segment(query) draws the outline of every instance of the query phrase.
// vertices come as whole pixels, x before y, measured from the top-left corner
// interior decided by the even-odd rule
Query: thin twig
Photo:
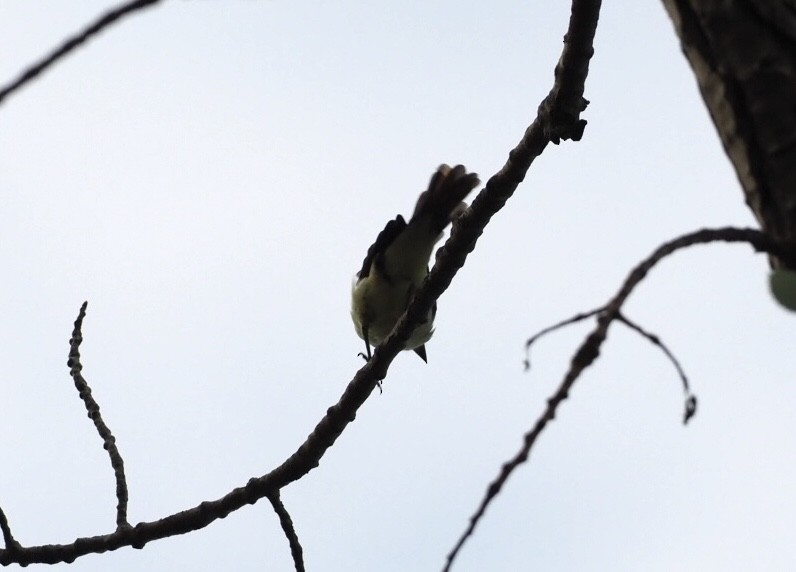
[[[553,325],[546,327],[530,337],[526,342],[526,357],[523,363],[526,371],[530,369],[531,365],[530,358],[530,348],[537,340],[546,335],[564,327],[584,320],[594,316],[604,310],[604,306],[593,310],[582,313],[579,313],[571,317],[561,321]]]
[[[284,533],[288,540],[296,572],[304,572],[305,568],[303,560],[303,550],[296,533],[292,520],[281,499],[279,491],[275,491],[267,497],[279,518],[280,524]]]
[[[124,463],[116,445],[115,438],[111,431],[102,419],[99,405],[93,397],[92,392],[86,381],[81,374],[82,366],[80,359],[79,347],[83,340],[82,333],[82,323],[86,312],[87,302],[84,302],[80,309],[79,315],[75,321],[70,346],[69,358],[67,362],[71,376],[88,412],[88,416],[93,422],[108,452],[116,481],[117,512],[116,521],[118,528],[129,528],[127,516],[128,493],[124,469]]]
[[[654,266],[664,258],[676,251],[697,244],[704,244],[717,241],[732,242],[746,242],[758,251],[777,254],[783,251],[782,246],[774,243],[763,233],[754,229],[725,227],[716,229],[704,229],[678,237],[662,245],[632,270],[613,299],[606,305],[604,311],[600,313],[596,327],[585,339],[572,358],[570,367],[559,387],[548,400],[546,408],[529,431],[523,436],[523,445],[514,457],[503,464],[498,475],[487,488],[485,495],[476,511],[470,518],[469,524],[449,555],[445,570],[449,570],[453,560],[474,531],[492,500],[499,494],[514,470],[528,459],[531,449],[549,422],[554,419],[559,405],[566,399],[575,382],[580,376],[598,357],[601,347],[607,336],[607,330],[611,323],[616,320],[623,305],[634,289]]]
[[[4,511],[0,507],[0,531],[2,531],[2,535],[4,540],[5,550],[12,554],[16,552],[22,548],[20,544],[15,539],[12,533]]]
[[[685,397],[684,425],[696,414],[697,397],[691,393],[688,379],[678,360],[658,336],[647,331],[637,324],[633,322],[621,313],[617,313],[616,319],[642,336],[661,349],[666,356],[675,368],[682,383]]]
[[[685,403],[684,424],[688,422],[696,412],[697,398],[690,391],[688,379],[678,360],[658,336],[646,331],[620,313],[616,316],[618,320],[661,349],[676,369],[683,386],[686,397]],[[526,342],[526,357],[524,361],[524,367],[527,372],[530,368],[530,347],[542,337],[552,332],[567,326],[600,314],[604,311],[606,307],[601,307],[596,309],[578,314],[541,330],[529,338]]]
[[[9,96],[37,77],[44,71],[68,54],[83,44],[93,36],[123,17],[156,3],[161,0],[134,0],[109,11],[99,17],[96,21],[65,41],[44,58],[29,67],[16,79],[6,86],[0,89],[0,105]]]

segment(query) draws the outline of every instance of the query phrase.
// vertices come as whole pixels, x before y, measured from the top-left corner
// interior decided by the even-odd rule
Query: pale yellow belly
[[[382,343],[389,335],[397,322],[404,312],[415,288],[414,284],[409,281],[388,282],[373,275],[367,279],[355,285],[352,291],[352,318],[359,338],[365,339],[363,329],[366,325],[368,332],[368,340],[373,347]],[[430,312],[426,321],[418,326],[410,337],[406,345],[406,349],[411,350],[427,342],[433,334],[433,317]]]

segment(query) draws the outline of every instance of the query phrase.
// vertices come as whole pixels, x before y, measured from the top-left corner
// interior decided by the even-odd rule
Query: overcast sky
[[[173,0],[112,27],[0,107],[0,238],[3,378],[0,382],[0,505],[24,545],[61,543],[114,530],[114,474],[65,368],[69,335],[81,302],[89,301],[82,348],[84,371],[127,464],[131,522],[150,521],[216,498],[275,467],[296,449],[362,364],[349,312],[351,278],[385,220],[410,211],[438,163],[462,163],[486,179],[502,165],[550,88],[568,18],[569,2],[283,2],[275,0]],[[317,469],[282,492],[304,548],[308,571],[438,571],[501,464],[516,452],[588,328],[582,325],[550,336],[534,347],[532,372],[522,371],[524,339],[546,325],[605,303],[635,263],[668,238],[706,226],[755,225],[661,4],[621,0],[604,5],[586,91],[588,124],[582,142],[548,147],[504,210],[496,216],[441,302],[427,366],[409,352],[395,359],[381,395],[374,393]],[[792,570],[796,565],[796,475],[793,316],[775,305],[767,292],[767,261],[745,246],[724,244],[683,251],[657,267],[630,300],[626,314],[670,345],[689,375],[701,408],[690,426],[681,423],[683,397],[676,373],[659,351],[619,325],[612,327],[600,361],[584,375],[524,466],[515,473],[458,559],[456,571],[576,570],[615,571]],[[268,502],[260,502],[198,532],[47,568],[72,571],[291,570],[290,551]],[[107,2],[59,3],[3,0],[0,6],[0,85],[109,7]]]

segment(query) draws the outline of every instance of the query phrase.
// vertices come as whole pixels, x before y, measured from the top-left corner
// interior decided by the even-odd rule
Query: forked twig
[[[678,360],[658,336],[648,332],[627,318],[619,312],[615,318],[661,349],[675,368],[682,383],[686,397],[684,419],[686,425],[696,412],[697,398],[690,391],[688,379]],[[605,306],[593,310],[578,314],[541,330],[529,338],[526,342],[526,357],[524,361],[525,371],[530,370],[530,347],[542,337],[557,330],[600,314],[606,310]]]
[[[647,339],[649,341],[660,348],[675,368],[681,381],[686,398],[685,403],[685,409],[683,421],[686,425],[695,414],[697,406],[697,399],[695,395],[691,393],[688,379],[684,371],[676,357],[660,339],[657,335],[648,332],[638,325],[628,319],[621,313],[617,313],[616,319]]]
[[[757,251],[780,255],[784,247],[775,243],[765,234],[755,229],[725,227],[716,229],[704,229],[684,235],[663,244],[631,271],[615,296],[599,314],[597,325],[582,343],[573,356],[570,367],[558,388],[548,400],[546,407],[533,426],[524,436],[521,448],[513,457],[502,465],[498,475],[489,485],[480,505],[469,520],[469,524],[449,554],[444,570],[449,570],[454,560],[480,521],[489,505],[500,492],[515,469],[527,460],[531,450],[548,423],[554,419],[559,405],[568,397],[571,389],[578,378],[597,358],[611,322],[618,319],[622,306],[635,288],[658,262],[678,250],[697,244],[704,244],[718,241],[731,242],[747,242]],[[692,408],[697,403],[693,399]]]
[[[546,335],[564,327],[574,324],[594,316],[603,311],[605,307],[601,307],[596,309],[575,315],[543,329],[532,336],[527,340],[525,345],[526,353],[526,357],[523,363],[526,371],[530,370],[531,366],[530,357],[530,348],[538,340]]]

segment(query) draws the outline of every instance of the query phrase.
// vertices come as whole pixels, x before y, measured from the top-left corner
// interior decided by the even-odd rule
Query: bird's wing
[[[398,215],[396,218],[388,222],[384,228],[378,235],[375,242],[369,247],[361,269],[358,275],[358,281],[366,278],[369,274],[373,263],[387,248],[402,232],[406,228],[407,224],[402,216]]]

